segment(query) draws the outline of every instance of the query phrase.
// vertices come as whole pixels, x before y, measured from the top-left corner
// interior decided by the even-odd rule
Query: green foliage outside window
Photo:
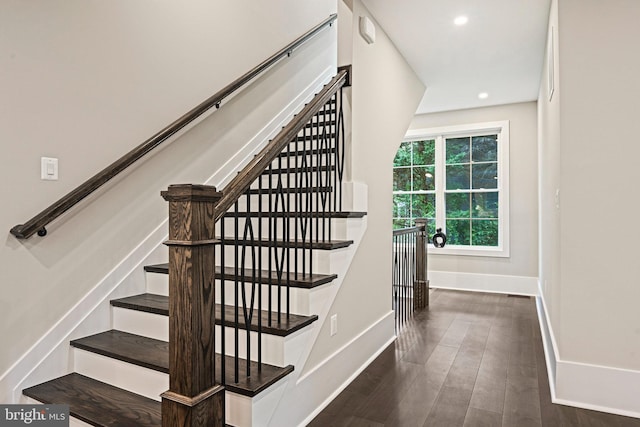
[[[498,157],[497,134],[468,137],[444,138],[444,171],[446,186],[444,193],[444,226],[450,245],[483,246],[498,246],[499,242],[498,199]],[[432,236],[436,230],[436,190],[435,186],[436,164],[436,142],[432,139],[420,141],[408,141],[402,143],[394,159],[393,186],[393,229],[413,227],[415,218],[428,218],[428,235]]]
[[[413,227],[415,218],[428,218],[428,235],[434,234],[436,229],[435,222],[435,140],[430,140],[423,141],[403,142],[398,150],[394,160],[393,189],[393,229]]]

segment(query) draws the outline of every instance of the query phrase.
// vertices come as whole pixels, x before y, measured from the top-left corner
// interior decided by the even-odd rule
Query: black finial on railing
[[[446,245],[447,239],[447,237],[445,233],[443,233],[441,228],[438,228],[432,238],[432,241],[435,248],[442,248]]]

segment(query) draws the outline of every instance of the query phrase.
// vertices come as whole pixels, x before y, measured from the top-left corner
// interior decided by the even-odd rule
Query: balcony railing
[[[405,323],[413,316],[414,312],[426,308],[429,302],[427,272],[427,249],[428,237],[426,233],[426,220],[416,219],[414,227],[393,230],[393,263],[392,298],[396,321],[396,331],[400,330]]]

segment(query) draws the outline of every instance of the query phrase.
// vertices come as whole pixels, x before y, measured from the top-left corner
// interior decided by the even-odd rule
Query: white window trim
[[[444,138],[457,135],[470,136],[492,132],[498,132],[498,166],[499,216],[500,220],[499,243],[497,247],[489,247],[457,246],[447,245],[443,248],[436,248],[429,243],[429,254],[438,255],[454,255],[510,258],[509,213],[509,144],[510,135],[509,120],[501,121],[422,129],[413,129],[406,132],[403,142],[430,139],[436,139],[436,150],[441,153],[444,148]],[[436,194],[436,202],[439,207],[444,205],[445,167],[443,158],[437,158],[435,182]],[[438,228],[444,225],[444,210],[440,209],[436,214],[436,222]]]

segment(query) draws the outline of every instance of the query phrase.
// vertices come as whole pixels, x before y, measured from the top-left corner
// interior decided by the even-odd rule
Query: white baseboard
[[[559,356],[558,348],[550,321],[546,303],[541,291],[537,301],[538,313],[549,379],[551,397],[553,403],[626,416],[640,418],[640,371],[630,370],[563,360]]]
[[[540,294],[536,299],[536,305],[545,358],[548,375],[548,379],[552,401],[556,400],[555,387],[557,362],[559,358],[558,353],[558,348],[552,328],[546,303],[544,299],[543,293],[539,285]]]
[[[640,371],[629,370],[558,360],[556,368],[556,396],[555,403],[631,417],[640,418]]]
[[[72,371],[68,341],[77,338],[110,328],[109,299],[130,295],[133,288],[137,292],[144,292],[144,278],[143,265],[163,262],[167,259],[158,259],[162,242],[167,239],[167,220],[165,220],[113,269],[86,295],[38,340],[25,354],[0,376],[0,403],[17,403],[22,399],[21,394],[22,389]],[[296,113],[313,97],[332,76],[334,72],[331,68],[327,68],[227,162],[214,174],[205,183],[222,187],[242,165],[247,163],[286,123]]]
[[[464,273],[440,271],[429,271],[428,276],[430,287],[435,288],[470,291],[535,296],[539,295],[538,280],[536,277],[497,275],[486,274]]]

